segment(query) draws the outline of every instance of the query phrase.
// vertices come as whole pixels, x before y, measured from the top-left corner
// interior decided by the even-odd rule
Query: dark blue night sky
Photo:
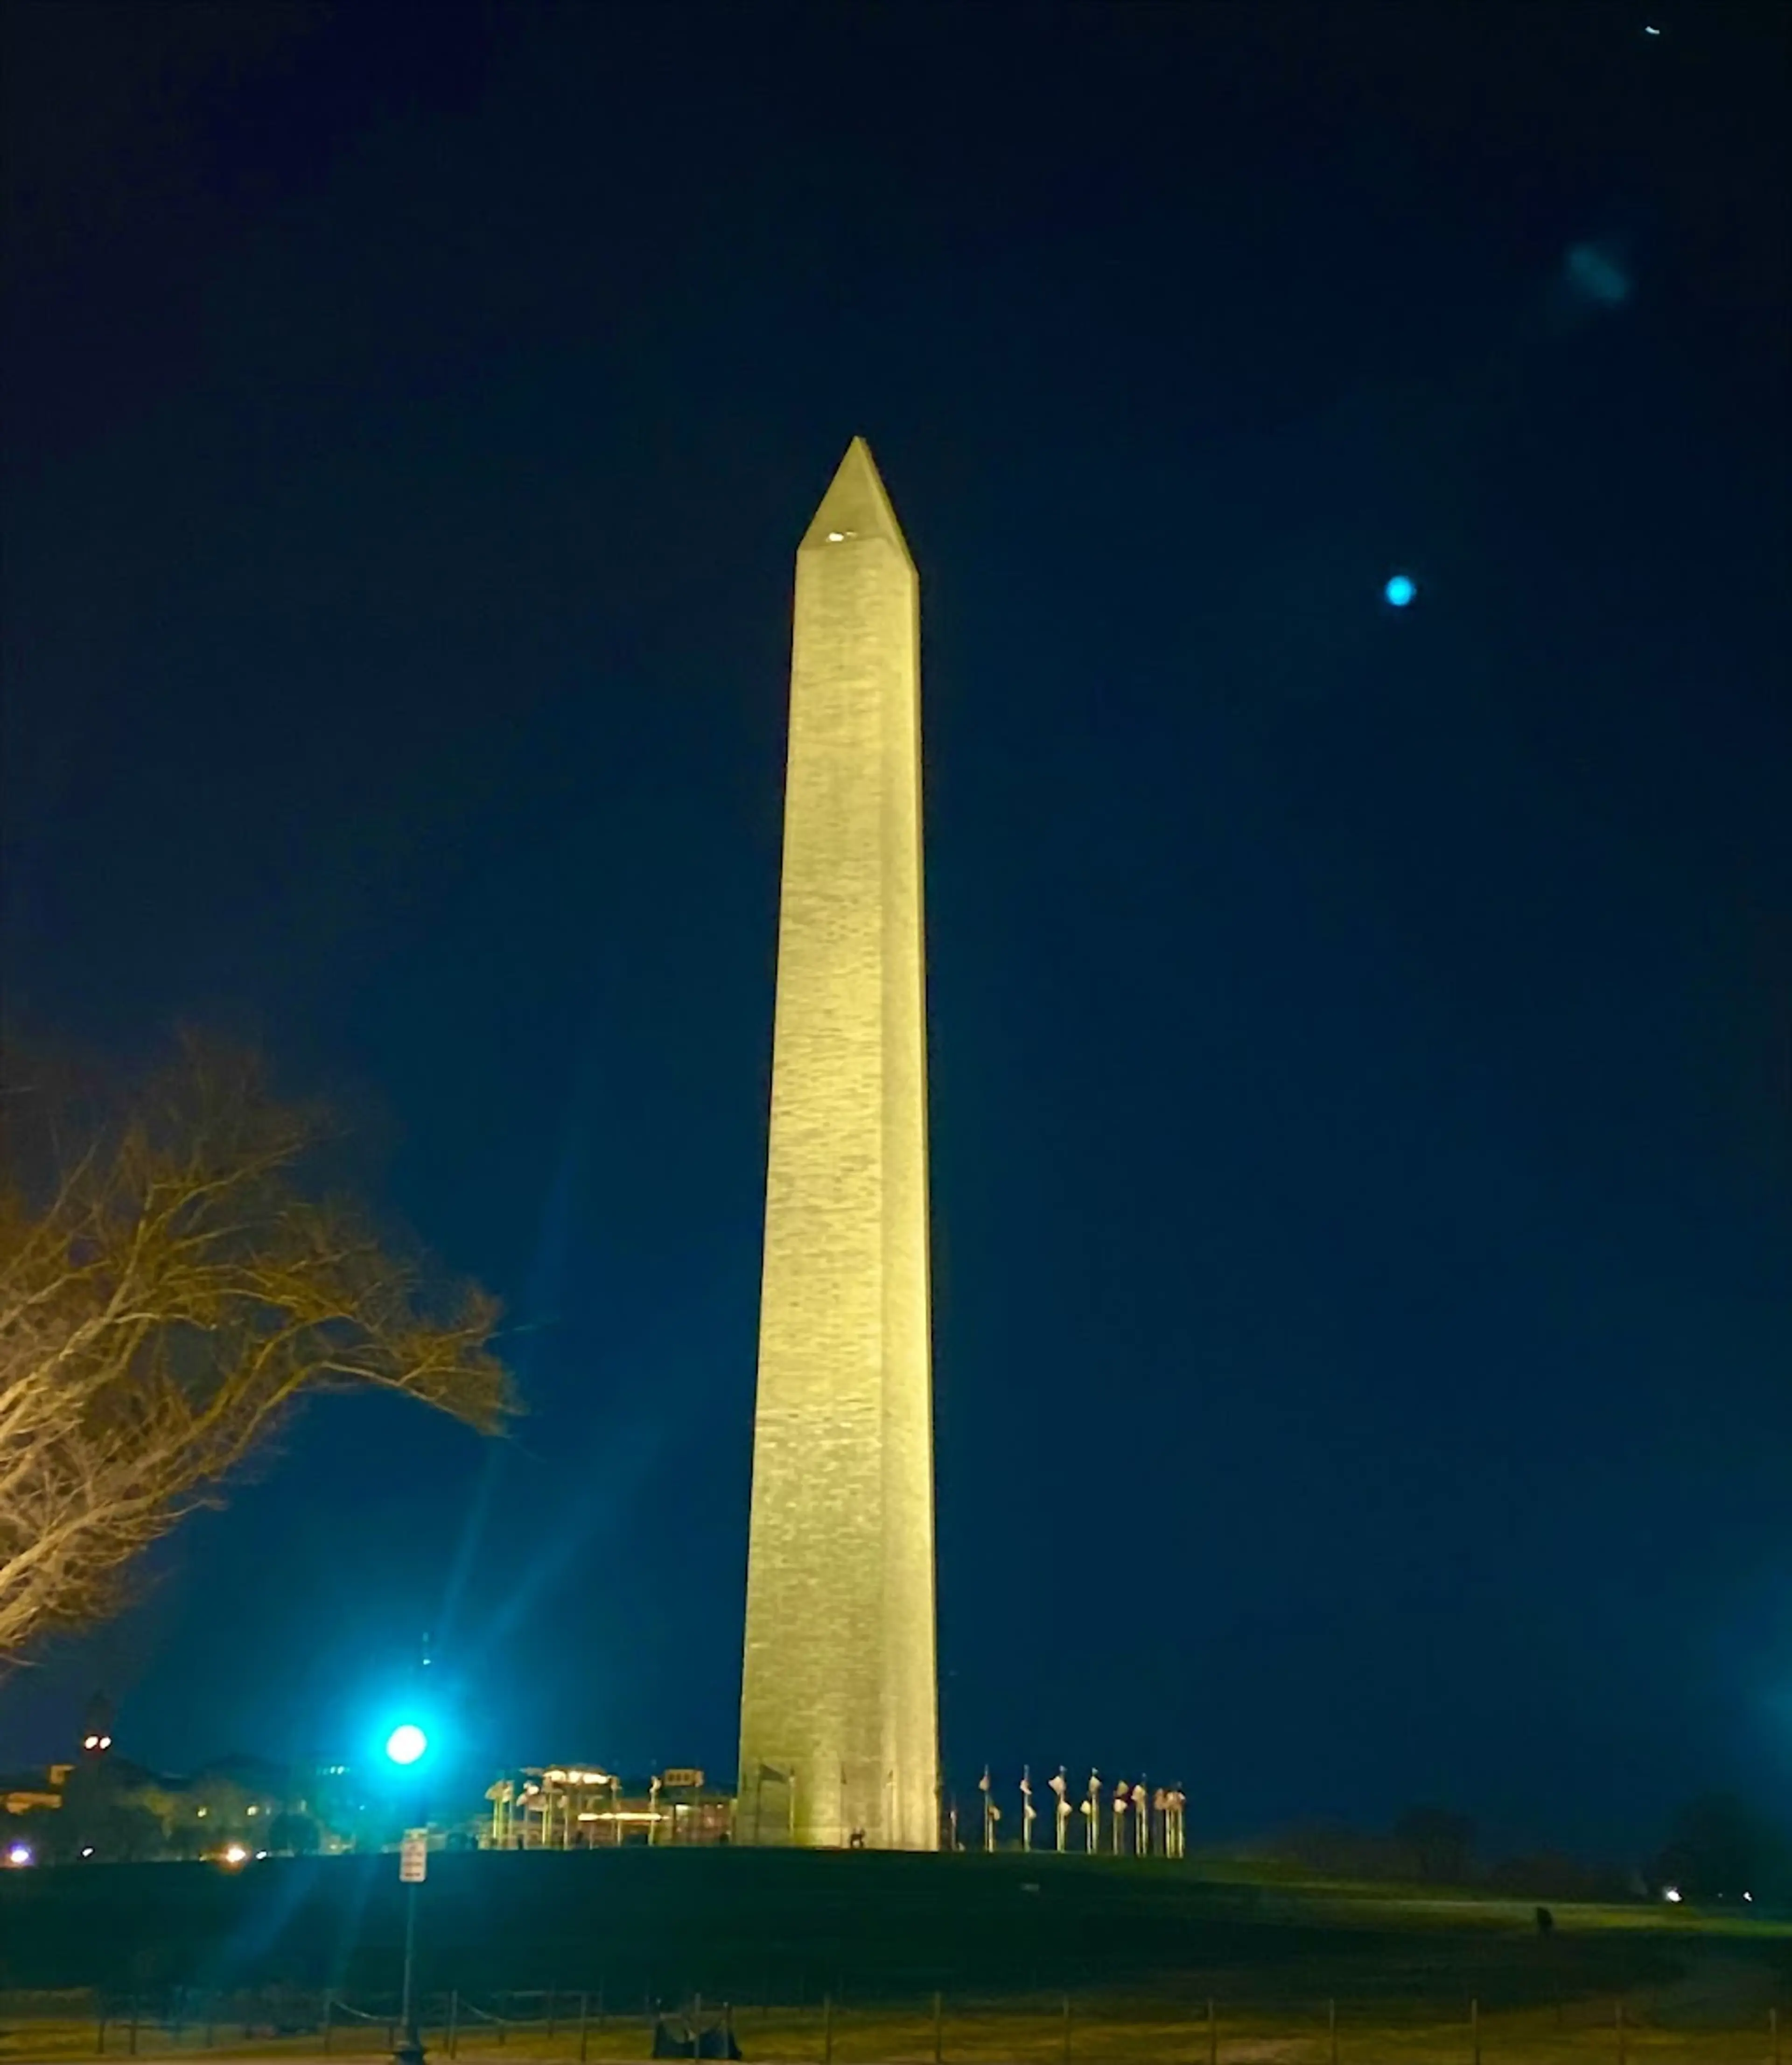
[[[96,1684],[118,1698],[120,1748],[177,1768],[229,1749],[355,1755],[427,1627],[472,1768],[559,1759],[730,1767],[738,1687],[792,552],[848,437],[871,438],[921,568],[925,628],[943,1724],[950,1771],[1087,1765],[1185,1782],[1196,1839],[1441,1800],[1478,1816],[1489,1839],[1635,1853],[1701,1787],[1792,1800],[1792,728],[1789,677],[1787,26],[1781,9],[1232,5],[271,7],[9,7],[8,479],[5,514],[4,983],[14,1021],[131,1056],[182,1018],[254,1033],[294,1089],[328,1091],[354,1119],[365,1186],[507,1303],[531,1416],[504,1449],[388,1400],[316,1406],[222,1511],[185,1527],[122,1620],[0,1687],[0,1767],[59,1752]]]

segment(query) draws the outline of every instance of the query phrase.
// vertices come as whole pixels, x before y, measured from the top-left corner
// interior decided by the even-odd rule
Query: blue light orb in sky
[[[412,1766],[423,1757],[428,1748],[428,1739],[423,1729],[414,1724],[406,1723],[394,1728],[388,1737],[385,1747],[386,1756],[394,1763],[401,1766]]]
[[[1397,608],[1404,608],[1411,604],[1417,596],[1416,583],[1404,573],[1391,576],[1385,584],[1383,593],[1386,603]]]
[[[1632,297],[1633,283],[1621,240],[1610,238],[1576,244],[1567,253],[1563,269],[1571,289],[1585,302],[1606,308],[1619,307]]]

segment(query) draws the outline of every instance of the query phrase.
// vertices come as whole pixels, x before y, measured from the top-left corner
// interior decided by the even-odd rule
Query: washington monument
[[[853,440],[797,552],[747,1596],[737,1841],[930,1850],[938,1845],[937,1745],[919,702],[919,602],[916,570],[868,448]]]

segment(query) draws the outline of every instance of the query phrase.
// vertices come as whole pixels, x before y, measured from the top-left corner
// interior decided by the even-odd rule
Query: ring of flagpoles
[[[1098,1769],[1090,1769],[1083,1798],[1073,1806],[1066,1768],[1062,1765],[1046,1784],[1055,1798],[1052,1815],[1055,1850],[1062,1855],[1073,1850],[1070,1830],[1080,1818],[1082,1826],[1082,1853],[1181,1859],[1186,1856],[1186,1795],[1180,1785],[1148,1787],[1144,1778],[1115,1784],[1104,1812],[1102,1783]],[[1002,1813],[989,1765],[985,1765],[977,1784],[983,1798],[981,1847],[988,1853],[997,1850]],[[1020,1781],[1020,1846],[1024,1852],[1034,1849],[1033,1825],[1038,1817],[1029,1765],[1023,1765]]]

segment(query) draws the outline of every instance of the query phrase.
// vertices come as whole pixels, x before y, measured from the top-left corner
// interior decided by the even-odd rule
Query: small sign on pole
[[[426,1880],[428,1849],[428,1830],[425,1828],[407,1829],[401,1845],[399,1878],[402,1884],[421,1884]]]

